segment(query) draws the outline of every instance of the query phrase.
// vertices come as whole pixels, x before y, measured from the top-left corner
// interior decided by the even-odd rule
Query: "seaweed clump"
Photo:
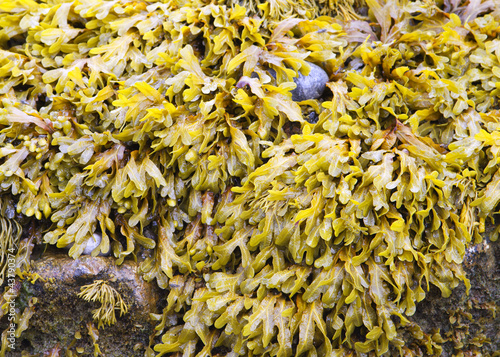
[[[418,355],[420,347],[404,343],[403,332],[410,332],[429,354],[438,353],[443,339],[436,335],[431,338],[409,320],[433,284],[446,298],[460,282],[470,286],[462,267],[466,246],[480,240],[488,220],[493,220],[500,198],[500,128],[498,103],[500,11],[493,2],[386,1],[368,0],[355,8],[367,7],[367,14],[349,22],[337,2],[327,2],[331,17],[308,13],[273,12],[268,2],[248,11],[242,5],[197,1],[53,1],[46,3],[21,0],[0,4],[0,97],[0,190],[17,201],[17,214],[34,219],[44,229],[44,243],[70,247],[69,256],[79,257],[95,233],[103,237],[91,255],[111,252],[118,264],[135,256],[140,246],[152,254],[141,264],[141,273],[166,291],[167,307],[156,318],[156,353],[192,356],[227,351],[227,355],[311,356],[370,352],[379,355]],[[291,101],[297,73],[308,74],[310,62],[321,66],[330,75],[329,92],[318,100]],[[318,118],[311,124],[306,119],[312,111]]]
[[[118,292],[106,282],[102,280],[96,280],[91,284],[81,287],[81,291],[77,296],[87,301],[97,302],[102,303],[100,307],[92,311],[94,320],[98,321],[98,329],[106,324],[109,325],[116,323],[115,309],[120,311],[120,316],[128,312],[128,306]]]

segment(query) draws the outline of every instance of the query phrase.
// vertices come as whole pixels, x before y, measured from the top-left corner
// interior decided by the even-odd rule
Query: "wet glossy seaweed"
[[[384,355],[416,353],[401,337],[408,330],[430,354],[440,352],[441,337],[429,336],[408,320],[433,284],[447,297],[460,282],[470,286],[461,266],[467,245],[479,240],[500,199],[498,82],[500,78],[499,10],[493,2],[373,1],[362,2],[313,1],[226,4],[185,1],[162,2],[81,0],[72,2],[19,0],[0,4],[0,191],[16,199],[18,213],[36,220],[45,227],[44,242],[62,247],[72,245],[69,254],[78,258],[95,232],[103,236],[93,255],[111,251],[118,264],[135,256],[139,245],[152,253],[140,266],[143,277],[165,289],[167,307],[156,316],[158,341],[152,348],[161,354],[208,355],[212,351],[231,351],[227,355],[313,356],[373,353]],[[321,99],[292,102],[293,78],[309,72],[308,62],[324,67],[331,79]],[[2,233],[2,244],[9,244],[10,235]]]

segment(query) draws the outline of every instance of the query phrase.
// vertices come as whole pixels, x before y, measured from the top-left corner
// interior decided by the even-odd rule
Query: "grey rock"
[[[329,80],[328,74],[320,67],[310,62],[309,64],[311,68],[310,73],[306,76],[302,75],[299,71],[299,77],[294,78],[294,82],[297,84],[297,88],[292,91],[292,100],[297,101],[302,101],[310,99],[315,99],[320,98],[326,88],[326,84]]]
[[[314,124],[318,122],[319,118],[318,114],[314,111],[312,111],[307,115],[306,119],[308,123]]]
[[[310,73],[306,76],[299,72],[298,77],[294,77],[294,81],[297,86],[292,92],[292,100],[297,102],[306,100],[311,99],[318,99],[323,93],[326,87],[326,83],[329,81],[329,77],[327,73],[322,68],[315,64],[308,62],[308,64],[310,67]],[[269,72],[276,79],[276,72],[272,69],[270,69]]]

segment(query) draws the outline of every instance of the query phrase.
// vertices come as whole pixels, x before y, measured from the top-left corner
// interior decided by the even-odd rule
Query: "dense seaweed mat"
[[[487,221],[493,220],[500,197],[500,114],[499,110],[500,50],[500,12],[493,1],[304,1],[236,2],[91,0],[63,1],[16,0],[0,2],[0,188],[4,202],[15,201],[17,213],[41,222],[44,242],[63,247],[73,244],[68,255],[77,258],[94,232],[103,236],[93,255],[111,250],[118,263],[133,257],[141,245],[151,255],[140,265],[143,277],[164,289],[167,302],[163,313],[155,316],[158,323],[149,355],[196,356],[321,356],[357,354],[400,355],[439,354],[441,337],[427,335],[408,319],[433,284],[447,297],[461,281],[469,285],[461,266],[466,246],[480,240]],[[295,76],[309,72],[309,62],[324,68],[331,78],[323,98],[296,103],[290,99]],[[411,343],[402,339],[403,333],[413,335]]]

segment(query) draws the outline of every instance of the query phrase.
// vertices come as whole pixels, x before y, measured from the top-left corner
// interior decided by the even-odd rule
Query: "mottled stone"
[[[299,102],[310,99],[318,99],[323,93],[326,87],[326,84],[329,80],[328,74],[320,67],[318,65],[307,62],[310,67],[310,73],[306,76],[299,72],[298,77],[294,77],[294,81],[297,86],[292,92],[292,100]],[[276,77],[276,72],[272,69],[270,69],[269,72],[273,77]]]
[[[328,74],[320,67],[312,63],[309,63],[310,67],[310,73],[306,76],[302,75],[299,71],[299,77],[294,78],[297,88],[292,91],[292,100],[297,101],[302,101],[310,99],[315,99],[320,98],[326,88],[326,84],[329,80]]]
[[[443,298],[439,290],[432,286],[425,299],[417,305],[416,313],[409,319],[421,327],[423,332],[430,336],[438,330],[446,342],[442,344],[443,350],[440,355],[444,357],[461,355],[466,356],[498,356],[500,349],[500,315],[499,311],[500,293],[500,242],[493,242],[489,240],[489,233],[486,232],[481,243],[470,245],[466,250],[464,261],[464,269],[470,282],[471,288],[468,295],[463,283],[453,290],[449,298]],[[406,342],[411,342],[410,337]]]
[[[38,298],[35,313],[29,323],[29,327],[16,342],[17,347],[15,351],[8,352],[8,356],[21,356],[21,351],[36,355],[42,355],[58,344],[62,351],[83,351],[81,355],[94,355],[94,346],[89,335],[88,324],[92,322],[98,328],[92,317],[92,311],[101,305],[97,302],[88,302],[76,296],[82,286],[90,284],[96,280],[105,280],[118,291],[129,307],[129,312],[121,317],[117,314],[117,324],[98,329],[99,337],[97,342],[104,356],[143,356],[149,344],[149,337],[154,329],[154,324],[150,319],[150,313],[156,313],[161,291],[155,285],[147,283],[138,275],[138,264],[127,260],[120,266],[116,266],[114,258],[83,256],[76,260],[62,254],[46,254],[40,259],[33,262],[32,272],[39,274],[41,278],[32,284],[25,280],[23,286],[26,296]]]

